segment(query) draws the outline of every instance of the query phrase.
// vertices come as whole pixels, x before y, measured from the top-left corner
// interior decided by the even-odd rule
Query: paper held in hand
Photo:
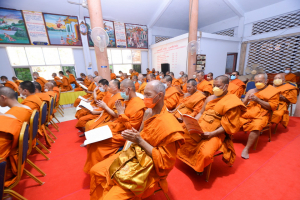
[[[108,139],[113,137],[112,133],[108,125],[105,126],[101,127],[85,132],[85,135],[86,139],[82,145],[79,146],[83,146],[82,147],[87,145],[90,144],[101,141]]]
[[[81,101],[79,105],[78,106],[78,107],[85,108],[91,111],[93,111],[94,110],[90,103],[84,102],[86,101]]]
[[[78,97],[78,98],[86,102],[88,101],[88,100],[81,96]]]
[[[203,134],[203,131],[200,126],[198,122],[199,121],[194,118],[188,115],[184,115],[186,114],[182,115],[181,116],[189,133],[192,134]]]
[[[80,83],[79,82],[80,87],[81,87],[86,90],[88,90],[88,88],[84,85]]]

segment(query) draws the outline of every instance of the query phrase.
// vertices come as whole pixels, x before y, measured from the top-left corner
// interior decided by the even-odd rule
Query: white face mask
[[[99,87],[99,89],[101,92],[105,92],[106,91],[102,88],[104,87]]]
[[[285,70],[286,75],[287,74],[290,73],[290,70]]]
[[[45,92],[48,92],[48,89],[44,89]]]
[[[194,80],[196,77],[196,75],[193,75]]]
[[[21,99],[22,98],[26,98],[26,96],[22,94],[20,94]]]
[[[166,90],[168,87],[166,83],[163,84],[165,87]]]
[[[1,82],[6,83],[8,81],[3,81]]]
[[[33,76],[34,79],[37,79],[37,76]]]

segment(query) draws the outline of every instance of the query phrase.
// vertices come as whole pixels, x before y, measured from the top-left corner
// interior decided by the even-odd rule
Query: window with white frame
[[[37,72],[43,77],[48,80],[52,80],[52,73],[57,73],[57,75],[59,71],[66,71],[67,68],[75,73],[75,65],[72,48],[63,48],[41,47],[6,47],[7,51],[11,65],[12,66],[17,77],[21,80],[27,80],[32,81],[32,73]]]

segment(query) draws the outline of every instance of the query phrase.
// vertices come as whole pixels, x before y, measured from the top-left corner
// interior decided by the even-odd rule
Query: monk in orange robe
[[[156,80],[160,80],[159,81],[161,80],[160,75],[161,74],[157,71],[156,70],[155,77],[156,75]]]
[[[21,95],[26,97],[22,102],[21,104],[25,105],[31,108],[31,110],[35,110],[40,111],[40,108],[43,102],[42,101],[36,94],[35,96],[35,84],[30,81],[25,81],[21,83],[20,82],[19,91]],[[47,133],[46,132],[44,125],[42,125],[41,130],[38,130],[39,135],[44,137],[46,144],[50,147],[51,145],[49,137]]]
[[[207,74],[207,78],[206,76],[207,81],[213,85],[213,81],[214,81],[213,77],[213,73],[211,72],[210,72]]]
[[[141,73],[138,77],[138,81],[140,85],[138,90],[136,91],[139,93],[144,94],[144,90],[146,86],[147,82],[145,82],[144,77]]]
[[[133,76],[132,80],[135,85],[136,91],[138,90],[140,85],[138,81],[138,76]]]
[[[155,80],[156,80],[155,75],[152,73],[146,75],[147,83],[152,81]]]
[[[180,76],[178,79],[178,80],[180,84],[181,87],[183,84],[182,77],[184,74],[183,70],[182,72],[181,70],[179,74]]]
[[[53,91],[54,84],[53,86],[52,82],[49,82],[45,84],[45,90],[44,88],[45,93],[49,95],[51,97],[55,98],[55,95],[57,95],[57,93]],[[57,102],[58,100],[58,96],[56,100]]]
[[[20,83],[24,81],[18,79],[17,77],[13,76],[12,79],[17,85],[18,87]]]
[[[290,67],[286,67],[285,70],[285,77],[286,81],[288,81],[296,83],[297,81],[296,75],[292,73],[290,72],[292,72],[292,68]]]
[[[234,73],[233,71],[230,77],[230,84],[234,84],[238,86],[238,88],[239,89],[235,90],[235,93],[240,99],[243,94],[244,94],[246,86],[244,82],[239,79],[238,80],[239,74],[239,72],[238,71],[234,71]]]
[[[172,77],[167,75],[161,81],[165,86],[165,96],[164,94],[165,101],[165,105],[167,108],[167,109],[171,111],[175,109],[177,106],[179,102],[181,94],[179,93],[178,89],[172,86]]]
[[[91,101],[89,101],[94,110],[95,111],[91,111],[87,109],[83,108],[77,111],[75,117],[79,120],[76,125],[77,128],[81,127],[85,127],[85,124],[89,121],[98,117],[98,111],[104,110],[101,108],[97,107],[97,102],[99,101],[103,101],[106,103],[108,103],[108,101],[111,97],[112,96],[108,91],[108,86],[109,82],[105,79],[101,79],[98,84],[94,91],[94,99]],[[96,91],[95,90],[99,91],[99,92],[96,97],[96,94],[95,96]]]
[[[288,107],[290,103],[295,104],[297,101],[298,88],[288,83],[285,83],[285,74],[278,74],[274,77],[273,86],[280,91],[279,104],[278,109],[273,112],[272,119],[271,123],[276,123],[276,124],[280,123],[286,128],[288,124],[289,120],[289,114]]]
[[[241,97],[244,92],[244,90],[240,90],[240,87],[230,81],[228,86],[228,92],[231,94],[235,94],[238,98],[242,98]],[[231,76],[227,74],[224,74],[225,77],[226,75],[229,79],[230,80],[231,78]]]
[[[254,78],[256,88],[252,89],[247,92],[243,102],[247,107],[247,113],[243,114],[240,120],[243,125],[243,131],[250,131],[250,134],[246,146],[242,152],[242,158],[247,159],[249,158],[249,151],[250,147],[254,144],[258,137],[262,129],[268,124],[271,114],[271,112],[277,110],[279,102],[280,91],[270,85],[267,85],[268,81],[268,77],[267,74],[257,74]]]
[[[145,89],[145,104],[149,109],[145,112],[142,126],[140,132],[135,129],[128,129],[122,132],[121,136],[126,140],[135,143],[125,151],[115,154],[108,158],[96,164],[90,171],[91,180],[90,189],[90,200],[107,199],[143,199],[151,195],[156,191],[160,189],[167,193],[168,189],[168,185],[166,179],[168,175],[175,165],[177,151],[184,142],[183,135],[183,130],[181,126],[172,114],[161,111],[165,110],[164,103],[164,87],[161,82],[156,80],[150,82]],[[129,167],[135,161],[140,162],[142,166],[146,166],[148,172],[145,176],[136,177],[133,181],[120,181],[118,185],[116,182],[116,174],[121,173]],[[131,152],[132,157],[126,159],[126,154]],[[124,168],[118,164],[124,164],[127,163]],[[137,160],[139,154],[141,159]],[[123,186],[125,182],[128,187]],[[137,174],[140,174],[137,169]],[[140,152],[138,155],[136,152]],[[114,173],[116,171],[120,172]]]
[[[112,80],[117,78],[115,73],[112,72],[112,69],[110,69],[110,74],[111,80]]]
[[[87,158],[84,170],[88,174],[90,170],[95,164],[109,157],[117,152],[119,148],[123,147],[126,141],[121,135],[121,132],[127,129],[134,129],[138,130],[142,122],[143,116],[146,109],[144,102],[140,98],[136,96],[134,84],[131,80],[124,80],[121,84],[120,88],[120,92],[124,94],[125,99],[127,100],[125,106],[123,106],[120,100],[115,102],[115,106],[117,110],[117,115],[118,115],[117,119],[112,122],[103,123],[96,128],[108,125],[111,130],[113,134],[113,137],[107,140],[102,141],[87,145]]]
[[[54,73],[52,75],[53,79],[56,83],[58,87],[62,87],[63,82],[62,81],[57,75],[58,74]]]
[[[16,154],[18,147],[18,140],[22,125],[22,122],[12,115],[0,113],[0,120],[2,124],[0,127],[0,162],[5,161],[7,162],[5,177],[5,181],[4,186],[7,187],[11,185],[16,181],[17,169],[15,168],[14,161],[14,155]]]
[[[49,107],[50,100],[50,96],[46,93],[41,93],[41,87],[39,83],[37,82],[33,82],[35,87],[35,95],[39,97],[41,101],[45,101]]]
[[[37,82],[41,85],[42,89],[42,92],[44,92],[44,87],[45,83],[49,82],[48,81],[42,77],[40,77],[38,72],[34,72],[33,75],[34,78],[36,82]]]
[[[205,96],[209,96],[209,95],[213,94],[212,88],[212,84],[204,79],[204,72],[202,71],[198,71],[196,72],[197,74],[197,79],[196,81],[198,82],[197,89],[202,92],[203,92]]]
[[[18,91],[18,86],[15,82],[11,81],[10,82],[6,76],[1,76],[1,81],[5,83],[4,86],[7,87],[11,88],[12,89],[19,94]]]
[[[89,80],[91,79],[89,78],[83,73],[80,74],[80,75],[83,80],[83,82],[79,82],[88,88],[93,81]],[[74,91],[84,91],[84,89],[80,87],[76,88],[75,87]],[[93,78],[92,75],[91,77]]]
[[[57,86],[55,81],[51,81],[52,85],[52,91],[56,93],[57,96],[56,103],[58,103],[60,94],[60,90]],[[49,88],[48,92],[50,90]],[[50,84],[49,86],[51,87]]]
[[[172,86],[177,88],[179,91],[180,93],[181,91],[181,84],[179,80],[174,77],[174,73],[172,72],[170,72],[170,76],[172,77]]]
[[[147,73],[147,74],[151,74],[153,72],[149,70],[149,68],[146,69]]]
[[[184,135],[186,143],[179,149],[177,157],[191,167],[197,172],[203,172],[205,167],[212,163],[215,152],[220,149],[224,153],[223,160],[230,166],[234,163],[236,155],[230,135],[237,133],[242,125],[239,120],[241,115],[246,112],[246,108],[237,96],[229,93],[227,89],[228,88],[229,80],[227,76],[218,76],[214,81],[214,95],[208,96],[200,113],[194,118],[198,119],[198,122],[204,134],[191,133],[187,132]]]
[[[206,97],[203,93],[197,90],[197,83],[194,79],[190,79],[187,83],[187,90],[188,92],[183,99],[180,100],[179,104],[176,109],[176,111],[172,114],[174,114],[176,118],[182,120],[181,115],[182,114],[186,114],[190,116],[195,117],[201,110],[204,104]]]
[[[188,75],[184,74],[184,76],[183,74],[181,78],[182,84],[181,83],[182,91],[184,94],[188,93],[187,88]]]
[[[71,73],[68,69],[66,72],[67,76],[68,74],[69,79],[68,79],[70,84],[75,84],[75,88],[79,88],[80,87],[76,80],[75,76],[72,74]]]
[[[63,78],[62,79],[61,92],[71,91],[73,89],[69,82],[69,79],[64,75],[63,71],[59,71],[59,76]]]
[[[82,97],[86,99],[90,98],[93,94],[94,90],[97,86],[96,84],[98,83],[101,78],[102,77],[98,77],[100,76],[93,78],[90,74],[88,77],[91,82],[92,82],[89,86],[87,90],[84,90],[87,94],[83,96]],[[76,107],[80,104],[81,99],[79,98],[77,98],[74,103],[73,106]]]

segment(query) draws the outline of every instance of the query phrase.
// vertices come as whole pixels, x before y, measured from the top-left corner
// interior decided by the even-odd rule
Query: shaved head
[[[130,88],[133,89],[131,90],[135,92],[135,86],[132,80],[128,79],[124,79],[121,83],[122,88],[123,87]]]
[[[274,79],[282,79],[283,82],[285,82],[285,74],[284,73],[280,73],[276,75],[275,75]]]
[[[111,83],[117,87],[119,90],[120,88],[120,81],[116,79],[112,80],[109,82]],[[123,79],[123,81],[124,81],[124,80]]]
[[[47,82],[46,84],[45,82],[45,87],[49,89],[47,90],[53,90],[53,86],[54,87],[52,83],[53,82]]]
[[[254,76],[254,80],[256,77],[259,78],[264,78],[264,80],[267,80],[268,79],[268,75],[265,73],[260,73]]]
[[[168,75],[166,75],[163,79],[167,80],[165,81],[168,82],[172,82],[172,77]]]
[[[16,99],[16,92],[12,89],[8,87],[0,87],[0,96],[2,96],[2,95],[7,97],[9,99]]]
[[[162,82],[158,81],[159,80],[155,80],[153,81],[152,81],[148,83],[147,84],[145,88],[145,92],[147,90],[151,90],[155,92],[157,95],[160,91],[161,92],[165,95],[165,88]]]
[[[224,84],[229,84],[229,77],[224,75],[223,75],[216,77],[215,80],[219,80]]]
[[[191,83],[192,86],[197,86],[197,81],[194,79],[190,79],[186,82],[189,83]]]

